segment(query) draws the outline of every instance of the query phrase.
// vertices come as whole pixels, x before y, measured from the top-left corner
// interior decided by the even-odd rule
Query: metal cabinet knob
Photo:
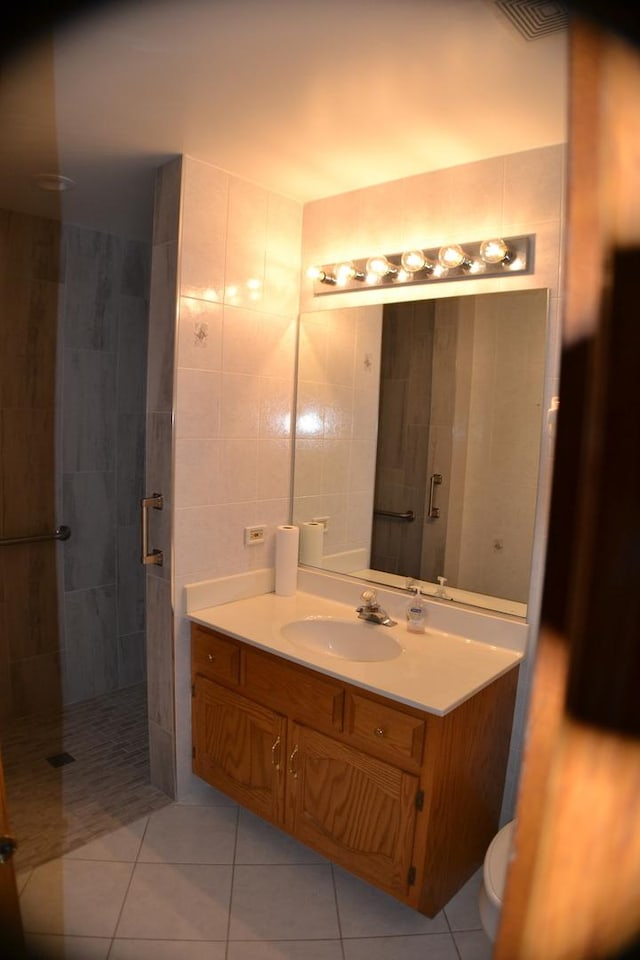
[[[207,656],[207,660],[212,663],[213,661],[214,663],[215,658],[213,654],[209,653]]]
[[[381,738],[384,737],[385,733],[384,729],[380,727],[376,727],[374,730],[375,735]]]

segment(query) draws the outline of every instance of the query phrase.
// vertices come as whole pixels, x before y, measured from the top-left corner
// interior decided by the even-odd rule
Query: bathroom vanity
[[[385,662],[357,662],[303,649],[283,638],[282,624],[317,614],[319,604],[330,619],[349,608],[313,597],[277,598],[273,594],[228,603],[191,613],[193,771],[206,782],[338,864],[424,914],[434,916],[478,868],[497,829],[506,768],[520,653],[433,631],[423,635],[408,635],[402,625],[392,628],[403,652]]]

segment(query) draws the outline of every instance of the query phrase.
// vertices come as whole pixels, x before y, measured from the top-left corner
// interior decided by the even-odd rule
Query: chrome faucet
[[[394,626],[396,623],[377,602],[377,595],[374,589],[362,591],[361,598],[363,604],[357,607],[358,618],[370,622],[387,626]]]

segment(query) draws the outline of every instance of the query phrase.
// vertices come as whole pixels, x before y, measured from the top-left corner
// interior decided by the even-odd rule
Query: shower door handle
[[[163,565],[163,554],[161,550],[154,549],[149,552],[148,541],[148,510],[151,508],[158,510],[163,510],[163,495],[155,493],[150,497],[146,497],[141,500],[141,528],[142,534],[141,557],[141,561],[143,565]]]
[[[429,501],[428,506],[427,515],[429,519],[438,519],[440,516],[440,508],[435,505],[435,486],[442,484],[443,479],[442,475],[438,473],[434,473],[430,479]]]

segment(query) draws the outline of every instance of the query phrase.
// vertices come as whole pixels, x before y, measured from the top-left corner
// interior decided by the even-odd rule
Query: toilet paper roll
[[[324,524],[317,521],[310,521],[302,524],[300,532],[300,562],[311,565],[320,565],[323,553]]]
[[[297,586],[299,527],[291,525],[281,525],[276,528],[275,561],[275,594],[282,596],[290,596],[295,594]]]

